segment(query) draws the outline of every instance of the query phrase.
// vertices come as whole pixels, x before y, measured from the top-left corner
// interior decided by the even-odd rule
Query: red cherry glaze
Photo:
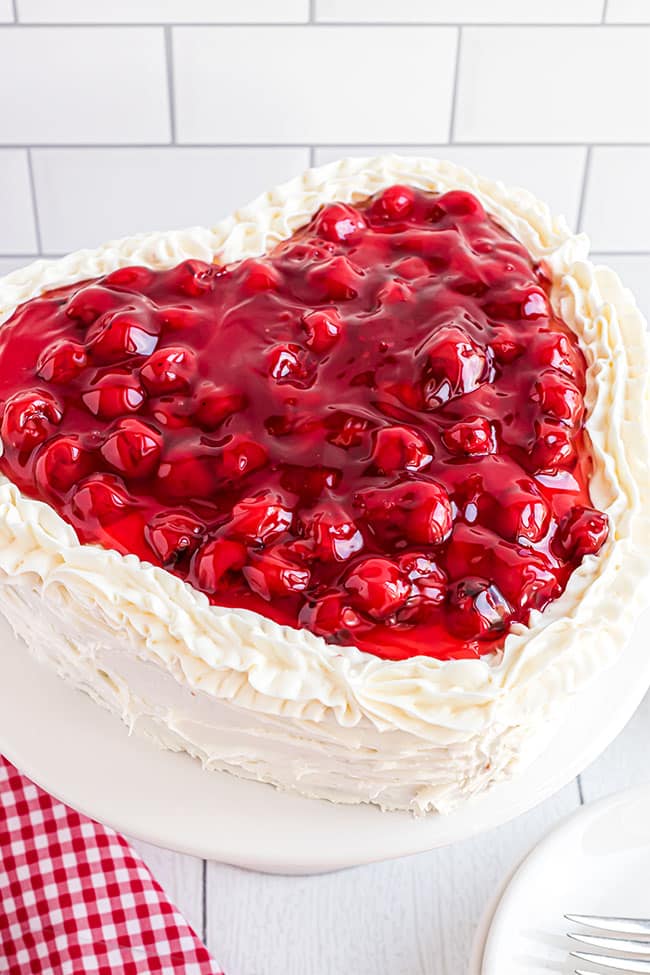
[[[475,197],[459,190],[437,196],[406,186],[391,186],[361,204],[333,202],[269,254],[224,268],[193,259],[165,271],[125,266],[100,279],[55,290],[22,305],[0,331],[1,470],[27,494],[48,501],[75,529],[79,538],[165,566],[220,605],[252,609],[279,622],[389,658],[476,656],[501,646],[512,623],[522,623],[560,594],[583,557],[597,553],[608,536],[608,517],[592,508],[588,490],[591,465],[584,433],[585,362],[571,330],[551,312],[548,283],[522,246],[492,220]]]
[[[158,556],[163,565],[177,562],[181,557],[196,550],[206,532],[206,525],[190,513],[182,511],[165,511],[157,514],[145,528],[145,539]]]
[[[84,347],[76,342],[62,339],[55,342],[44,350],[37,363],[37,377],[51,383],[67,383],[80,374],[87,364],[87,356]]]
[[[607,515],[591,507],[577,506],[567,511],[560,521],[553,543],[554,549],[560,553],[562,557],[570,559],[581,559],[586,555],[592,555],[598,552],[606,540],[609,529],[609,523]]]
[[[410,586],[396,563],[389,559],[378,557],[373,557],[359,561],[345,579],[345,588],[351,595],[353,604],[373,619],[382,621],[398,612],[406,603],[410,590]]]
[[[119,421],[112,432],[106,438],[101,448],[101,453],[108,466],[129,479],[151,477],[157,469],[162,451],[162,438],[156,429],[136,418],[131,417]]]
[[[32,392],[27,390],[14,393],[6,400],[0,430],[4,446],[13,448],[18,452],[29,451],[48,437],[61,423],[63,413],[59,399],[46,390],[37,389]]]

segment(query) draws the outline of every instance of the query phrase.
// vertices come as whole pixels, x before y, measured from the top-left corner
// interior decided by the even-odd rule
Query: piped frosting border
[[[578,336],[588,361],[587,426],[595,463],[591,499],[610,516],[613,528],[604,550],[578,567],[561,598],[508,634],[503,651],[478,660],[440,661],[426,656],[388,662],[350,647],[334,647],[308,632],[279,625],[252,612],[211,607],[206,597],[164,570],[98,547],[80,545],[73,531],[49,506],[25,497],[4,477],[0,475],[0,571],[41,591],[44,598],[96,625],[98,618],[147,658],[158,662],[188,684],[245,708],[312,721],[333,719],[344,728],[356,725],[364,717],[380,730],[397,728],[441,745],[467,739],[495,722],[513,726],[548,708],[616,658],[629,635],[641,604],[650,565],[650,522],[648,341],[642,316],[614,273],[589,263],[587,237],[572,235],[562,218],[554,219],[546,206],[525,190],[510,190],[449,163],[430,159],[393,157],[350,159],[311,170],[263,195],[214,227],[138,235],[52,261],[39,261],[0,280],[0,320],[7,320],[17,305],[49,289],[105,274],[124,265],[139,263],[156,268],[170,267],[189,257],[224,263],[263,253],[307,221],[325,202],[361,200],[398,181],[432,191],[463,188],[475,193],[487,210],[539,260],[552,282],[552,305]]]

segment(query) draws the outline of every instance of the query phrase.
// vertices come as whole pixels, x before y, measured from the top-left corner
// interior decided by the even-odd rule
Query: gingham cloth
[[[70,809],[25,778],[0,755],[0,974],[5,975],[135,975],[217,975],[221,972],[203,944],[123,837]]]

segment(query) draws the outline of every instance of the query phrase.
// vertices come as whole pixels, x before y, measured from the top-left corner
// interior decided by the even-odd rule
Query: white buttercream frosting
[[[141,235],[53,261],[39,261],[0,280],[0,320],[6,320],[20,303],[51,288],[98,276],[131,263],[167,268],[188,257],[226,262],[261,254],[305,223],[325,201],[358,201],[398,181],[432,191],[465,188],[541,262],[551,282],[551,300],[556,311],[576,333],[587,359],[587,429],[594,461],[591,500],[611,517],[611,535],[598,556],[585,558],[560,598],[507,636],[503,650],[476,660],[442,661],[427,657],[388,662],[352,647],[335,647],[306,631],[281,626],[250,611],[221,608],[165,570],[99,547],[80,544],[71,528],[48,505],[24,497],[8,479],[0,475],[0,606],[34,651],[52,660],[64,675],[168,745],[197,755],[208,767],[223,768],[310,794],[345,801],[375,801],[386,808],[443,809],[506,774],[543,723],[585,680],[615,661],[634,625],[650,563],[650,483],[648,469],[648,343],[643,320],[631,296],[613,272],[589,263],[587,237],[573,234],[529,193],[484,180],[448,162],[391,156],[343,161],[312,170],[263,196],[214,227]]]

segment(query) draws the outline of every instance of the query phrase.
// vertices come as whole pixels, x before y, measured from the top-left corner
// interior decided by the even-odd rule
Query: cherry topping
[[[96,522],[102,525],[109,523],[123,517],[133,507],[133,500],[129,495],[122,480],[118,476],[103,473],[89,475],[81,481],[74,492],[72,500],[72,513],[85,524]]]
[[[45,493],[53,491],[63,495],[67,493],[71,488],[92,471],[93,467],[93,457],[80,446],[78,438],[73,436],[60,436],[48,441],[39,451],[38,457],[35,468],[35,479],[41,490]]]
[[[575,384],[562,373],[551,370],[545,370],[540,376],[536,383],[535,388],[536,395],[544,412],[554,418],[565,422],[571,425],[581,424],[584,406],[583,398]]]
[[[343,323],[335,308],[309,312],[302,317],[303,327],[307,336],[306,342],[310,349],[319,354],[325,353],[333,347],[339,337]]]
[[[311,541],[314,556],[327,562],[345,561],[362,550],[364,543],[363,537],[352,517],[338,502],[330,500],[322,502],[317,506],[302,513],[301,518],[305,536]]]
[[[587,555],[594,555],[599,552],[607,538],[609,529],[609,520],[606,514],[590,507],[578,505],[566,513],[560,521],[557,530],[554,540],[554,545],[563,557],[576,561],[580,561]]]
[[[111,419],[135,412],[142,406],[145,397],[144,390],[134,375],[128,372],[114,372],[104,374],[98,379],[81,394],[81,399],[89,412],[102,419]]]
[[[533,470],[537,472],[553,471],[570,465],[576,458],[575,446],[566,427],[558,423],[541,420],[537,426],[537,438],[534,443],[530,457]]]
[[[20,306],[0,330],[0,470],[26,495],[44,500],[72,525],[82,543],[99,544],[162,567],[200,590],[217,606],[249,609],[288,626],[304,627],[327,640],[398,660],[412,656],[471,657],[500,648],[512,623],[525,624],[563,591],[582,557],[599,551],[608,534],[608,519],[591,506],[589,443],[584,431],[586,363],[576,338],[551,307],[548,282],[522,246],[493,220],[471,193],[456,190],[439,195],[396,184],[359,203],[333,202],[267,254],[224,267],[194,259],[161,271],[135,266],[119,268],[104,277],[55,289]]]
[[[277,546],[257,555],[253,555],[249,564],[243,567],[243,573],[246,580],[251,589],[265,600],[269,601],[275,597],[285,597],[297,592],[302,592],[307,589],[310,579],[310,571],[306,566],[298,564],[282,546]]]
[[[398,472],[402,470],[417,472],[428,466],[433,458],[432,449],[418,432],[403,426],[384,427],[377,432],[373,457],[374,462],[378,470],[384,473]]]
[[[199,587],[204,592],[213,593],[217,591],[223,579],[228,573],[235,572],[242,569],[247,559],[247,550],[244,544],[235,540],[219,538],[204,545],[196,554],[193,565],[193,572]]]
[[[216,430],[226,418],[238,412],[243,409],[245,402],[244,396],[232,388],[215,386],[207,383],[200,391],[198,395],[198,404],[194,412],[194,418],[201,428],[209,431]]]
[[[315,230],[317,234],[327,240],[337,243],[350,243],[359,237],[367,227],[366,222],[360,212],[353,207],[340,203],[335,203],[324,207],[317,216],[315,223]]]
[[[352,638],[351,634],[360,626],[361,620],[357,612],[348,604],[340,593],[332,592],[305,602],[300,612],[299,624],[319,636],[342,638],[346,642],[350,642]]]
[[[177,562],[181,557],[196,550],[206,532],[206,526],[191,513],[183,511],[159,512],[145,527],[145,537],[148,543],[158,556],[163,565]]]
[[[397,565],[386,558],[374,557],[359,562],[346,577],[344,585],[356,606],[373,619],[382,620],[393,615],[405,605],[409,595],[410,587]]]
[[[293,518],[293,513],[281,496],[269,491],[264,491],[254,496],[245,498],[234,506],[232,516],[228,524],[228,531],[252,544],[265,545],[287,532],[291,526]]]
[[[134,417],[130,417],[119,421],[113,431],[106,439],[101,449],[102,455],[111,468],[128,478],[148,478],[155,472],[159,463],[162,447],[162,438],[156,429]]]
[[[86,336],[87,347],[93,358],[106,363],[114,363],[131,356],[147,356],[153,352],[157,343],[157,331],[150,331],[135,313],[127,311],[108,312],[96,320],[89,329]]]
[[[490,423],[485,417],[470,417],[454,424],[443,432],[443,440],[448,450],[455,454],[473,456],[487,455],[495,452],[496,447],[494,432]]]
[[[0,428],[3,444],[8,445],[22,452],[31,450],[49,436],[61,422],[64,413],[60,401],[47,390],[38,390],[18,392],[9,397],[5,404]]]
[[[373,219],[404,220],[413,210],[416,198],[415,192],[411,187],[400,185],[394,185],[383,191],[377,198],[371,209]]]
[[[513,615],[513,610],[505,597],[494,583],[479,577],[467,577],[452,584],[449,591],[447,614],[448,625],[453,633],[464,640],[491,638],[505,630]]]
[[[486,353],[470,336],[463,327],[457,325],[441,326],[426,347],[428,362],[424,395],[427,406],[432,409],[439,407],[455,397],[467,394],[478,388],[488,377],[488,361]]]
[[[39,378],[49,382],[64,384],[71,381],[83,371],[87,362],[86,351],[80,343],[64,339],[59,339],[46,348],[38,359],[36,373]]]
[[[183,346],[171,346],[155,351],[140,370],[140,377],[144,386],[151,395],[164,395],[189,390],[197,372],[196,354]]]

